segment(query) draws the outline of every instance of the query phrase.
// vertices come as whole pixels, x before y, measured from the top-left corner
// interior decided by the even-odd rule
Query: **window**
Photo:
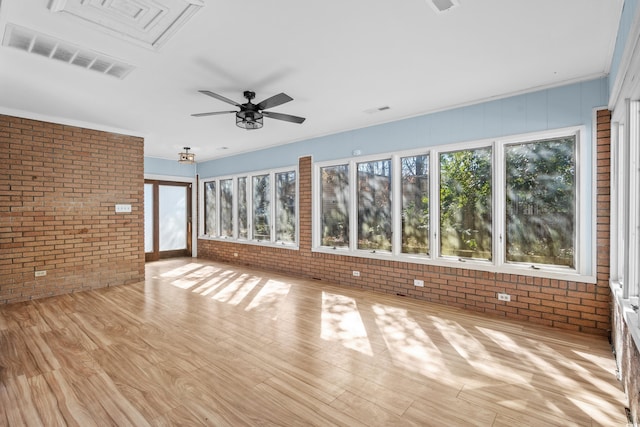
[[[270,188],[269,175],[253,176],[253,185],[252,189],[253,199],[253,238],[260,241],[265,240],[269,241],[271,236],[270,219]]]
[[[243,239],[248,239],[249,235],[248,230],[248,222],[247,199],[247,177],[239,177],[237,183],[238,181],[238,238]]]
[[[391,218],[391,160],[382,160],[357,164],[358,180],[357,196],[358,208],[358,249],[391,251]]]
[[[201,181],[201,198],[200,224],[201,236],[208,238],[216,238],[233,239],[247,243],[276,244],[294,246],[297,241],[298,220],[297,215],[297,172],[294,168],[275,171],[249,174],[239,176],[215,178]]]
[[[621,287],[621,297],[625,300],[638,304],[638,298],[640,294],[640,170],[640,127],[636,119],[640,114],[640,101],[626,100],[624,112],[621,116],[622,121],[615,124],[616,132],[612,132],[612,153],[617,155],[617,167],[611,171],[617,170],[612,187],[612,230],[611,249],[613,258],[611,271],[612,281]]]
[[[506,195],[506,262],[523,262],[533,264],[547,264],[574,267],[575,263],[575,165],[575,137],[564,138],[507,145],[505,149]]]
[[[204,182],[204,234],[211,236],[217,234],[216,229],[216,181]]]
[[[220,180],[220,236],[225,237],[233,237],[233,181],[230,179]]]
[[[429,155],[419,155],[401,158],[402,192],[402,253],[413,254],[429,254]]]
[[[337,247],[349,247],[349,165],[339,165],[321,168],[321,216],[322,231],[321,244],[324,246]]]
[[[491,148],[481,148],[473,150],[465,150],[442,153],[440,159],[440,255],[464,258],[486,259],[490,260],[492,256],[492,195],[491,180],[492,176],[491,163]]]
[[[296,175],[294,171],[276,173],[276,241],[287,242],[296,242]]]
[[[590,224],[595,201],[589,194],[580,195],[580,190],[590,176],[590,168],[582,169],[579,165],[589,165],[588,150],[580,149],[581,126],[521,136],[506,137],[495,140],[433,146],[427,151],[416,151],[320,163],[314,166],[314,195],[313,240],[314,250],[323,251],[338,249],[353,255],[382,259],[399,259],[431,264],[554,278],[561,276],[568,280],[595,280],[595,269],[589,259],[595,259],[595,245]]]

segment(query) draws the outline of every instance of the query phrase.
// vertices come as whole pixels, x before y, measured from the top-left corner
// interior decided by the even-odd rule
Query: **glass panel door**
[[[149,253],[154,251],[154,208],[153,210],[154,202],[154,185],[149,183],[144,183],[144,237],[145,253]]]
[[[160,222],[159,233],[159,251],[184,250],[187,248],[187,216],[186,203],[188,188],[183,186],[159,185],[159,218]]]
[[[191,184],[182,182],[170,182],[150,180],[145,180],[145,260],[151,261],[163,258],[185,256],[191,256]]]

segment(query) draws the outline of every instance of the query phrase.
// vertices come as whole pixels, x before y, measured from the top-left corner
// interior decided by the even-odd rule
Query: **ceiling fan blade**
[[[274,119],[286,121],[299,124],[303,123],[306,119],[305,118],[291,115],[272,112],[263,111],[262,114],[266,117],[268,117]]]
[[[199,90],[200,93],[210,96],[219,100],[230,104],[238,107],[242,106],[240,104],[236,102],[221,95],[212,92],[207,90]]]
[[[237,111],[233,110],[235,111],[225,111],[211,112],[201,113],[191,114],[191,116],[195,117],[199,117],[216,115],[232,113],[237,113]]]
[[[294,99],[284,93],[280,93],[264,100],[258,104],[257,103],[257,108],[260,110],[272,108],[285,103],[293,100]]]

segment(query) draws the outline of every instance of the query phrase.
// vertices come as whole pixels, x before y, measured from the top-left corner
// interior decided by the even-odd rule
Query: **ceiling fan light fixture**
[[[181,164],[194,164],[195,162],[195,154],[189,152],[190,148],[191,147],[184,147],[182,148],[186,151],[179,153],[179,157],[178,162]]]
[[[248,130],[259,129],[263,127],[263,116],[260,112],[243,110],[236,113],[236,125],[241,128]]]

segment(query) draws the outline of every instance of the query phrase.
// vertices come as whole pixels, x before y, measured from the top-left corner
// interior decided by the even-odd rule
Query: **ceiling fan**
[[[240,104],[223,96],[207,90],[200,90],[199,92],[240,108],[240,111],[230,110],[232,111],[222,111],[192,114],[193,117],[198,117],[223,114],[236,113],[236,125],[247,130],[259,129],[263,127],[263,117],[265,117],[300,124],[304,122],[306,118],[291,115],[267,111],[263,111],[293,100],[291,97],[283,93],[278,94],[264,100],[257,104],[253,104],[251,100],[255,98],[255,92],[249,91],[244,91],[244,96],[247,100],[245,104]]]

